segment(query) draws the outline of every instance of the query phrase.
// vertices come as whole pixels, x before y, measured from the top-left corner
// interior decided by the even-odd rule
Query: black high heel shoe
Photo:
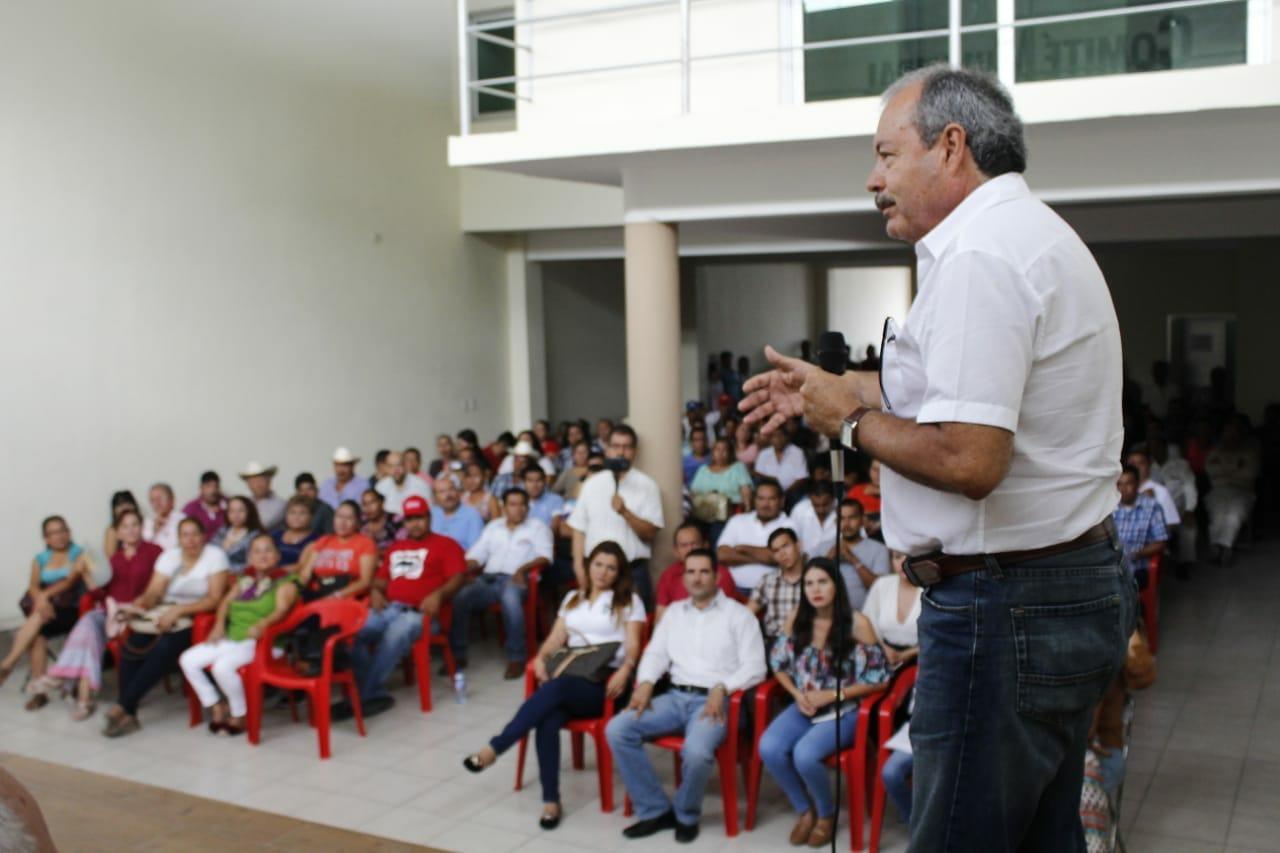
[[[463,766],[469,771],[473,773],[479,773],[486,769],[486,765],[481,763],[478,754],[474,754],[468,756],[463,759]]]
[[[544,830],[552,830],[558,827],[561,821],[562,813],[562,809],[553,815],[543,813],[539,820],[539,826]]]

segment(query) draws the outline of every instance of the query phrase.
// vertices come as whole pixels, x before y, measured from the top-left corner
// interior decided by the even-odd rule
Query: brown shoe
[[[808,838],[808,846],[812,848],[819,848],[828,846],[831,842],[834,831],[834,818],[823,818],[817,820],[815,825]]]
[[[812,810],[808,810],[801,815],[791,832],[789,839],[792,846],[800,846],[806,844],[814,827],[816,816]]]
[[[522,677],[525,671],[525,666],[523,663],[514,661],[507,664],[503,677],[507,680],[513,680]]]

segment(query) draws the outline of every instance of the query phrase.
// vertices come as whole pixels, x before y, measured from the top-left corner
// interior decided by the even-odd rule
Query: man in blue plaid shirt
[[[1125,464],[1117,484],[1120,495],[1120,502],[1113,513],[1113,518],[1131,570],[1134,574],[1140,589],[1145,589],[1148,581],[1149,558],[1163,553],[1169,536],[1162,510],[1154,498],[1138,492],[1139,474],[1134,466]]]

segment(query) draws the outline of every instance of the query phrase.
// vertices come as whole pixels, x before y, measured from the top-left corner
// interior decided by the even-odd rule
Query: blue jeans
[[[634,712],[624,711],[613,718],[607,726],[606,735],[624,784],[631,797],[638,818],[646,821],[672,810],[673,805],[664,792],[653,766],[644,750],[645,741],[672,734],[683,734],[684,744],[681,753],[682,781],[673,800],[676,819],[685,824],[697,824],[700,815],[705,788],[716,760],[716,751],[726,736],[726,724],[700,716],[707,696],[676,690],[653,699],[651,708],[638,715]]]
[[[536,729],[535,744],[544,803],[559,803],[560,730],[568,719],[599,717],[603,711],[606,685],[577,677],[565,676],[546,682],[520,706],[515,715],[500,734],[490,740],[490,745],[499,756],[518,742],[531,730]]]
[[[882,778],[888,797],[893,803],[905,824],[910,822],[912,799],[912,780],[913,758],[912,754],[895,750],[891,752],[882,770]]]
[[[467,636],[472,614],[478,612],[482,613],[493,604],[500,603],[506,638],[505,649],[509,662],[524,662],[526,658],[526,631],[524,603],[528,589],[511,583],[511,575],[486,573],[481,575],[460,590],[453,599],[453,619],[450,631],[450,642],[455,658],[465,659],[467,655]]]
[[[920,664],[911,734],[915,767],[910,852],[960,851],[1078,853],[1086,848],[1079,813],[1085,743],[1093,710],[1122,665],[1135,620],[1136,590],[1114,543],[1104,542],[1050,557],[1004,565],[990,559],[985,569],[948,578],[924,591],[919,622]]]
[[[385,683],[393,670],[410,651],[413,644],[421,637],[423,628],[423,614],[416,609],[400,602],[391,602],[382,611],[370,610],[365,623],[356,635],[351,651],[354,674],[362,701],[389,696]]]
[[[760,758],[769,772],[782,788],[797,813],[802,814],[812,807],[819,818],[828,818],[836,814],[829,771],[824,762],[837,748],[835,719],[814,723],[793,704],[772,721],[763,734],[759,746]],[[857,724],[856,713],[843,714],[840,721],[839,746],[844,749],[852,744]]]

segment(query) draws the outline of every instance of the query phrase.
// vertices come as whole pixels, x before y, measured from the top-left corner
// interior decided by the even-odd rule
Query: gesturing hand
[[[819,369],[815,366],[799,359],[784,357],[768,345],[764,353],[774,369],[750,378],[743,385],[746,395],[739,404],[739,409],[746,414],[744,422],[748,424],[762,423],[761,432],[767,435],[791,418],[804,414],[804,399],[800,390],[809,374]]]

